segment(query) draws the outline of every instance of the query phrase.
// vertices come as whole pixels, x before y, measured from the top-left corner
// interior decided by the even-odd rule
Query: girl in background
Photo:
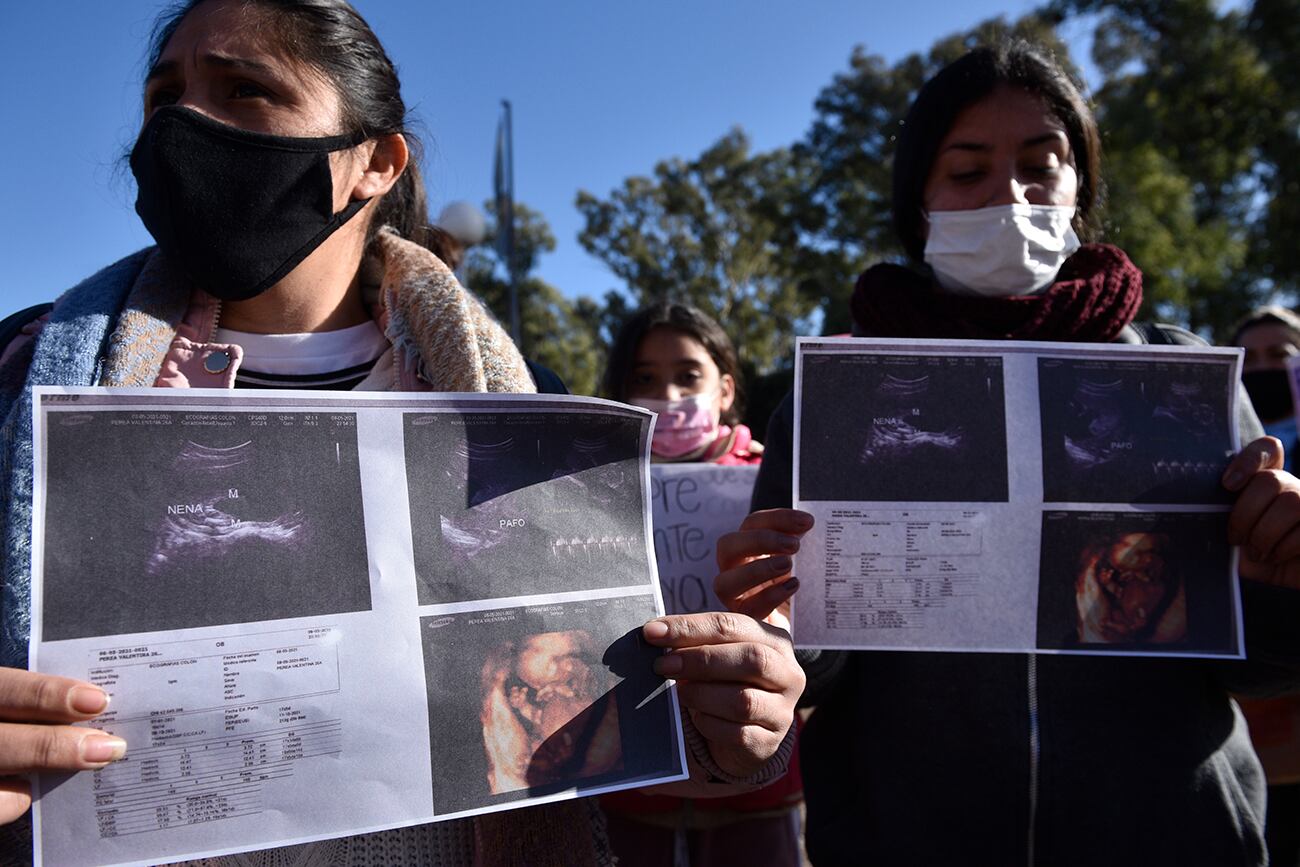
[[[763,445],[753,440],[748,428],[739,421],[743,404],[739,365],[733,344],[716,321],[695,307],[673,303],[661,303],[640,310],[622,328],[611,350],[602,386],[608,397],[659,412],[652,447],[653,459],[658,462],[694,462],[733,465],[759,464]]]
[[[710,463],[724,465],[758,465],[763,449],[740,420],[744,396],[735,347],[717,322],[697,308],[677,303],[659,303],[640,310],[624,325],[612,346],[603,382],[604,395],[658,412],[652,446],[652,460],[661,463]],[[783,779],[749,794],[710,799],[689,799],[620,791],[602,798],[613,852],[624,867],[702,867],[749,864],[797,867],[800,861],[798,804],[801,800],[801,784],[796,761]]]

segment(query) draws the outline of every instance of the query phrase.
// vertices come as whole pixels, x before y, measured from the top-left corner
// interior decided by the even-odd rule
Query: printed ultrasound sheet
[[[797,345],[794,502],[817,518],[795,561],[802,587],[794,602],[795,644],[808,648],[1238,657],[1244,656],[1236,556],[1226,539],[1231,497],[1220,485],[1221,472],[1240,446],[1236,418],[1241,349],[1188,347],[966,341],[804,338]]]
[[[619,404],[577,397],[41,388],[36,393],[31,665],[33,669],[92,681],[111,694],[110,710],[94,724],[128,741],[127,758],[92,774],[42,775],[36,782],[36,859],[51,864],[153,864],[307,842],[684,779],[686,764],[676,692],[651,670],[659,651],[641,641],[640,626],[665,611],[655,565],[648,459],[652,414]]]

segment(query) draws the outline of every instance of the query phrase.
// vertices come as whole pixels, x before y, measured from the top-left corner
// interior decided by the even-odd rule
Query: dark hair
[[[1300,317],[1292,310],[1274,305],[1270,305],[1256,308],[1234,325],[1230,344],[1235,345],[1240,345],[1242,335],[1248,330],[1256,326],[1268,324],[1282,326],[1290,331],[1295,342],[1300,346]]]
[[[1084,241],[1096,237],[1096,208],[1103,192],[1100,177],[1100,139],[1094,116],[1073,80],[1054,58],[1023,40],[1009,40],[994,46],[974,49],[938,72],[921,87],[901,127],[894,158],[892,202],[895,232],[908,255],[918,262],[924,258],[924,242],[922,204],[924,189],[942,141],[961,111],[990,95],[1000,84],[1020,87],[1044,99],[1052,113],[1065,125],[1079,179],[1074,229]]]
[[[402,175],[379,203],[369,229],[373,232],[386,225],[394,228],[405,238],[422,244],[444,259],[447,251],[445,232],[430,225],[426,193],[418,163],[423,150],[419,137],[413,132],[395,67],[370,26],[346,0],[229,0],[266,16],[257,22],[290,58],[323,74],[337,92],[342,104],[343,133],[360,132],[370,137],[400,133],[406,140],[412,156]],[[152,70],[182,21],[191,11],[209,0],[186,0],[163,11],[155,23],[150,41],[146,70]]]
[[[735,383],[735,398],[730,409],[722,414],[722,422],[731,425],[739,423],[743,410],[743,389],[739,362],[732,341],[713,318],[695,307],[677,303],[660,302],[641,309],[623,324],[610,350],[602,383],[602,391],[609,398],[623,402],[627,396],[627,387],[641,342],[655,328],[671,329],[695,340],[703,346],[721,374],[731,376]]]

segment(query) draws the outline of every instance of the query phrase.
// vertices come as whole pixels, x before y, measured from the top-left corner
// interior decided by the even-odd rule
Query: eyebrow
[[[1069,139],[1067,133],[1063,130],[1053,130],[1053,131],[1034,136],[1021,142],[1020,149],[1024,149],[1064,139],[1068,144]],[[986,152],[992,150],[992,146],[985,142],[959,141],[951,143],[940,153],[952,150],[971,152]]]
[[[224,68],[249,70],[267,75],[274,75],[274,70],[269,66],[258,61],[214,53],[209,53],[200,58],[199,64]],[[146,77],[146,84],[158,78],[176,73],[180,67],[180,62],[173,60],[166,60],[159,62],[152,67]]]

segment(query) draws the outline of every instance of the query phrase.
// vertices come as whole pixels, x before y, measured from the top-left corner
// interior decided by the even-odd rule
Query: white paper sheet
[[[799,647],[1241,657],[1243,650],[1236,553],[1225,541],[1231,496],[1218,482],[1229,457],[1239,449],[1236,408],[1241,349],[1009,342],[807,338],[799,340],[796,365],[795,504],[817,518],[795,561],[801,587],[794,604],[794,638]]]
[[[657,558],[659,579],[668,613],[683,614],[726,610],[713,590],[713,580],[717,572],[716,545],[721,536],[737,529],[748,514],[752,492],[757,475],[758,466],[723,466],[708,464],[655,464],[651,468],[654,546]]]
[[[642,702],[664,682],[650,668],[657,651],[640,641],[639,626],[664,611],[655,570],[649,509],[649,413],[601,400],[552,396],[340,394],[41,388],[36,393],[32,668],[97,682],[113,697],[110,709],[95,725],[128,740],[128,757],[100,771],[39,777],[35,812],[36,858],[54,864],[152,863],[262,848],[432,821],[686,778],[676,691]]]

